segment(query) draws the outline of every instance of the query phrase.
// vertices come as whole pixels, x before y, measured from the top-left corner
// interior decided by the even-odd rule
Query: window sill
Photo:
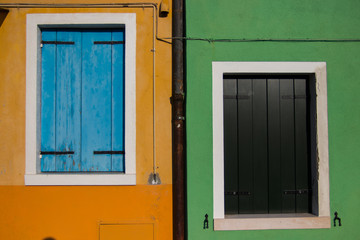
[[[25,174],[25,185],[59,185],[136,185],[136,175],[134,174],[74,174],[69,174],[66,173],[62,174]]]
[[[214,219],[214,231],[223,230],[255,230],[278,229],[309,229],[330,228],[330,216],[317,216],[310,214],[305,213],[303,214],[265,214],[243,215],[228,215],[223,219]]]

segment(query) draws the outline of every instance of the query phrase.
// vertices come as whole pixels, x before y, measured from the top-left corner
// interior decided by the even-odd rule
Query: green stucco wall
[[[226,43],[189,40],[186,43],[186,101],[187,167],[187,228],[189,240],[210,239],[327,239],[360,239],[360,227],[358,226],[360,213],[360,179],[359,175],[360,161],[360,42],[238,42]],[[213,231],[213,205],[212,132],[212,61],[321,61],[327,64],[330,180],[330,205],[331,217],[336,210],[342,219],[343,226],[317,230],[272,230],[250,231]],[[354,0],[220,0],[186,0],[186,36],[194,38],[228,39],[258,39],[360,39],[360,0]],[[204,214],[209,214],[209,229],[203,229]]]

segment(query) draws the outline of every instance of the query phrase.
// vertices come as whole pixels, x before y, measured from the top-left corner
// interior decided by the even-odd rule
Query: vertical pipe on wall
[[[152,184],[157,184],[156,173],[156,73],[155,69],[156,61],[155,54],[156,56],[156,51],[155,47],[156,37],[155,33],[156,29],[156,18],[157,10],[154,6],[153,9],[153,50],[152,48],[153,56],[153,174],[154,178],[152,182]]]
[[[181,39],[184,35],[183,22],[183,0],[173,0],[173,5],[172,35],[173,39],[172,44],[172,121],[172,135],[173,143],[172,147],[173,161],[172,160],[173,168],[173,240],[185,240],[185,165],[184,132],[184,66],[183,56],[184,54],[183,40]]]

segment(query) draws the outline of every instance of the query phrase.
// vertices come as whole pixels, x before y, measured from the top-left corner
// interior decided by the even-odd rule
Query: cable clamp
[[[185,118],[184,116],[183,116],[176,116],[176,120],[183,120],[184,122]]]

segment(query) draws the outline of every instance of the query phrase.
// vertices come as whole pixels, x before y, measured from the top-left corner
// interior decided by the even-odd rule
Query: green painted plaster
[[[188,240],[209,239],[320,239],[359,239],[360,229],[357,224],[360,213],[360,180],[358,172],[360,168],[360,89],[360,43],[292,43],[266,42],[226,43],[199,41],[187,41],[186,87],[187,141],[187,166]],[[213,231],[212,220],[209,229],[203,230],[204,214],[209,213],[209,219],[213,218],[212,181],[212,72],[211,65],[212,61],[323,61],[327,62],[330,172],[330,197],[331,213],[338,211],[343,223],[343,227],[315,230],[273,230],[251,231]],[[248,38],[318,39],[350,39],[360,38],[360,19],[359,14],[360,0],[305,0],[301,1],[289,0],[186,0],[186,37],[243,39]]]

